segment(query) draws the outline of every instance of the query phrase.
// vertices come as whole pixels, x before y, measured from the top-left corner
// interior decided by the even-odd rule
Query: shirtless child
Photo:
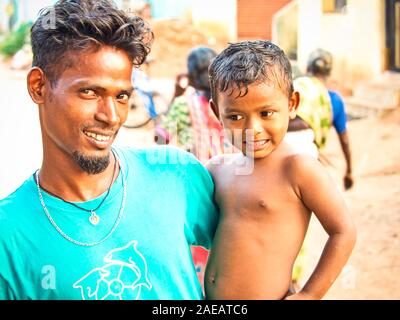
[[[287,131],[289,119],[295,118],[300,93],[293,91],[291,66],[283,51],[271,42],[258,40],[232,44],[216,57],[210,67],[210,73],[212,96],[211,105],[226,129],[236,137],[239,129],[242,133],[231,143],[243,153],[218,156],[209,162],[208,168],[213,176],[216,188],[215,198],[221,209],[220,223],[216,232],[206,271],[205,281],[206,299],[298,299],[321,299],[332,285],[347,261],[355,244],[356,231],[343,199],[321,164],[310,156],[296,153],[283,139]],[[296,294],[286,297],[291,281],[293,265],[304,240],[312,212],[315,214],[329,236],[317,266],[302,289]],[[238,163],[247,163],[254,165],[252,172],[248,175],[238,174]]]

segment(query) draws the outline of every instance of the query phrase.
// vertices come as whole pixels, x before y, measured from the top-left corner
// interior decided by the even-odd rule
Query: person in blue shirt
[[[348,190],[353,186],[354,182],[352,174],[352,169],[351,152],[347,128],[347,118],[344,101],[338,92],[328,89],[332,110],[332,124],[337,133],[346,162],[346,171],[343,180],[345,189]],[[311,53],[308,64],[308,68],[309,72],[316,76],[324,85],[328,87],[327,81],[331,73],[333,60],[332,55],[327,51],[322,49],[318,49]]]
[[[314,79],[325,93],[331,105],[330,111],[331,111],[329,127],[333,125],[337,133],[346,162],[346,167],[343,180],[345,191],[353,187],[354,181],[352,174],[352,161],[350,145],[347,130],[347,120],[344,102],[339,93],[332,90],[327,89],[328,85],[327,81],[331,73],[333,60],[332,56],[328,51],[321,49],[315,49],[310,55],[307,64],[307,69],[308,77],[303,77],[304,80],[305,78]],[[309,129],[313,125],[305,120],[298,117],[289,123],[289,131],[297,131]],[[315,106],[321,109],[321,105]],[[318,130],[321,126],[319,124],[317,128]],[[314,116],[313,114],[310,119]]]
[[[162,299],[203,299],[203,294],[190,253],[190,245],[211,246],[219,213],[213,201],[214,184],[208,171],[190,154],[166,146],[140,150],[111,146],[128,113],[130,96],[132,92],[131,75],[133,65],[141,65],[148,54],[153,37],[152,31],[142,19],[128,16],[108,1],[80,0],[60,0],[52,7],[41,12],[32,28],[33,66],[27,77],[29,95],[38,107],[42,135],[43,153],[43,164],[14,192],[0,202],[0,299],[81,299],[85,300]],[[49,28],[45,22],[55,18],[53,26]]]
[[[344,102],[340,94],[332,90],[328,90],[331,102],[332,108],[333,118],[332,123],[338,135],[341,146],[346,162],[346,172],[344,178],[344,185],[346,190],[352,188],[354,181],[352,174],[351,156],[351,152],[347,130],[347,117]]]

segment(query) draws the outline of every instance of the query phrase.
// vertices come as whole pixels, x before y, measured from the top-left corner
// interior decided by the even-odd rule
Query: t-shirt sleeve
[[[340,134],[346,131],[346,127],[347,121],[345,109],[343,100],[338,94],[333,91],[329,91],[329,93],[331,100],[333,115],[333,124],[338,134]]]
[[[210,249],[218,221],[219,213],[216,205],[214,201],[214,184],[210,174],[202,164],[192,155],[188,154],[190,162],[187,166],[186,173],[186,190],[187,210],[185,226],[185,233],[188,238],[190,244],[197,245]]]

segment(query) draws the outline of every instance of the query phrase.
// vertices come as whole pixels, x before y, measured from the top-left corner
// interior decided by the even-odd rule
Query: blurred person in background
[[[224,150],[225,142],[221,124],[212,111],[209,105],[209,101],[211,96],[208,72],[208,68],[216,53],[213,49],[206,47],[198,47],[191,50],[188,56],[187,61],[188,73],[176,75],[175,89],[173,98],[168,110],[156,130],[158,143],[166,143],[173,144],[190,152],[192,152],[203,164],[214,155],[222,154]]]
[[[339,93],[327,88],[327,81],[331,73],[332,67],[332,55],[327,51],[321,49],[317,49],[310,54],[307,65],[307,76],[298,77],[294,81],[295,89],[300,92],[300,103],[296,119],[289,122],[289,132],[286,137],[287,141],[297,146],[314,157],[318,157],[318,151],[325,147],[331,126],[333,125],[338,136],[346,163],[346,167],[343,179],[343,183],[345,190],[351,189],[354,182],[352,174],[351,152],[347,128],[347,120],[344,102]]]
[[[307,75],[298,77],[293,82],[295,90],[300,91],[300,102],[295,119],[290,121],[288,131],[284,139],[301,153],[306,153],[316,158],[320,157],[319,151],[325,147],[331,126],[333,125],[338,135],[342,150],[346,163],[345,173],[343,177],[343,184],[346,191],[353,186],[351,155],[349,140],[347,132],[347,122],[346,113],[343,100],[338,93],[327,88],[327,81],[331,73],[333,59],[330,53],[321,49],[316,49],[310,54],[307,64]],[[294,267],[293,276],[294,287],[298,288],[299,282],[303,274],[306,254],[306,249],[304,244]]]

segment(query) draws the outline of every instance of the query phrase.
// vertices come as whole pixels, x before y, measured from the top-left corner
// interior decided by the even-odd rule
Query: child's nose
[[[255,135],[262,132],[263,131],[263,127],[261,121],[258,119],[249,119],[248,128],[249,129],[253,130]]]

